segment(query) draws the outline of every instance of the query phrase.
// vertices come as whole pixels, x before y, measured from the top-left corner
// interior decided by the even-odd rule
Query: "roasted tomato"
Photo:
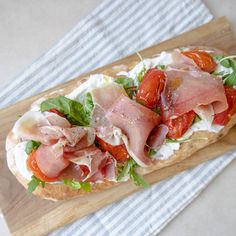
[[[216,114],[215,114],[213,123],[215,124],[222,125],[226,125],[230,119],[232,115],[236,113],[236,90],[231,87],[227,86],[223,86],[225,87],[225,91],[228,104],[228,109],[220,113]]]
[[[153,109],[157,107],[160,97],[160,95],[164,87],[165,81],[165,77],[166,77],[164,72],[155,68],[153,68],[148,70],[144,76],[144,77],[138,88],[137,94],[136,97],[136,101],[142,104],[151,109]]]
[[[206,52],[202,51],[193,50],[191,51],[185,51],[181,53],[186,56],[192,59],[201,69],[202,70],[210,73],[214,71],[217,65],[210,54]]]
[[[106,151],[110,153],[118,162],[122,162],[123,163],[127,160],[129,159],[129,155],[126,148],[124,144],[119,145],[115,146],[111,145],[112,144],[107,143],[101,139],[97,137],[96,138],[96,139],[102,151]]]
[[[36,154],[36,150],[33,150],[29,156],[27,160],[27,165],[29,169],[33,172],[34,176],[35,176],[39,179],[46,182],[54,182],[58,180],[57,178],[51,178],[46,176],[39,168],[37,164],[36,160],[35,156],[36,158],[35,152]]]
[[[56,109],[53,108],[49,110],[48,111],[56,114],[62,117],[65,117],[63,114]]]
[[[172,139],[176,139],[181,137],[189,128],[192,124],[196,115],[194,111],[190,111],[182,115],[177,118],[164,121],[164,124],[168,126],[169,130],[167,136]]]

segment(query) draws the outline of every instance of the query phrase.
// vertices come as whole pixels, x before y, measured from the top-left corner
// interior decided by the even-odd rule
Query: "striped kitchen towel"
[[[4,107],[22,99],[69,80],[79,75],[130,54],[194,28],[212,19],[212,15],[200,0],[148,0],[105,0],[102,4],[81,21],[53,47],[28,68],[0,93],[0,106]],[[209,182],[226,166],[233,160],[235,153],[231,152],[215,160],[207,162],[193,169],[187,171],[154,185],[150,188],[139,192],[117,203],[110,205],[99,211],[53,232],[50,236],[92,235],[153,235],[157,234],[206,187]]]

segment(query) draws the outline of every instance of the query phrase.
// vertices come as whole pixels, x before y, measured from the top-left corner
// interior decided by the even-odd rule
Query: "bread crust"
[[[216,133],[206,131],[202,131],[194,132],[190,137],[192,140],[188,142],[184,142],[180,144],[180,148],[167,160],[155,160],[153,164],[149,167],[145,168],[139,168],[138,172],[142,174],[147,174],[159,169],[169,166],[182,161],[197,151],[217,141],[228,133],[228,132],[233,125],[236,124],[236,113],[228,123],[220,132]],[[96,183],[91,185],[91,191],[87,193],[80,189],[79,190],[75,190],[68,186],[62,183],[54,184],[46,184],[44,188],[39,185],[35,191],[34,190],[34,194],[42,198],[55,201],[62,200],[67,200],[76,197],[81,196],[92,193],[99,192],[117,185],[122,183],[118,183],[109,181],[106,181],[102,183]],[[15,161],[14,148],[20,141],[11,131],[8,135],[6,140],[7,160],[8,166],[10,170],[16,177],[19,182],[26,188],[29,180],[25,179],[18,170]],[[123,65],[114,67],[109,70],[104,71],[104,74],[108,75],[113,76],[122,69],[129,71],[138,62],[133,62],[129,66]],[[43,97],[33,103],[32,106],[34,106],[38,104],[47,98],[54,97],[58,95],[65,95],[63,90],[58,90]],[[190,49],[194,49],[207,50],[212,51],[212,54],[218,53],[227,54],[221,50],[215,48],[205,47],[192,47],[184,47]],[[78,82],[78,84],[83,83],[86,79],[86,78]]]

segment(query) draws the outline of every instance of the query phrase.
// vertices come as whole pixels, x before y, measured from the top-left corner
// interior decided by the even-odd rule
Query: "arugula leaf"
[[[135,173],[135,168],[139,166],[138,165],[131,157],[129,160],[128,159],[124,165],[122,170],[117,178],[117,181],[119,181],[124,177],[127,172],[129,173],[130,179],[132,179],[136,185],[141,186],[145,188],[149,187],[150,186],[143,178],[143,177],[136,172]]]
[[[117,181],[121,181],[124,177],[125,175],[129,170],[130,166],[129,165],[129,161],[126,161],[123,167],[124,168],[121,168],[118,170],[119,174],[117,178]]]
[[[47,99],[48,100],[42,102],[40,106],[40,109],[42,112],[47,111],[51,109],[56,109],[63,114],[64,114],[71,124],[76,125],[81,125],[85,126],[89,124],[90,118],[88,114],[86,112],[82,104],[78,102],[62,96],[56,96],[58,97]]]
[[[160,65],[159,65],[154,66],[158,69],[165,70],[166,68],[166,66],[162,64]]]
[[[32,151],[37,149],[40,145],[41,143],[37,141],[31,140],[29,141],[28,141],[25,148],[25,152],[29,155]]]
[[[63,180],[64,184],[69,186],[73,189],[81,189],[81,188],[86,192],[90,192],[90,183],[88,182],[80,182],[70,179],[65,179]]]
[[[141,83],[147,70],[146,69],[145,64],[143,64],[143,68],[141,70],[136,76],[139,83]]]
[[[121,76],[117,78],[116,78],[115,82],[122,85],[125,89],[133,86],[133,79],[125,76]]]
[[[201,120],[200,116],[196,114],[195,119],[194,117],[193,124],[194,124],[200,121]]]
[[[132,78],[124,76],[122,76],[118,77],[115,81],[116,83],[121,84],[130,98],[132,98],[135,94],[137,91],[137,86],[134,86],[134,82]]]
[[[81,188],[82,188],[84,192],[90,192],[91,191],[91,187],[89,182],[81,182],[80,185],[81,183]]]
[[[153,156],[158,152],[154,149],[150,148],[148,152],[149,157],[150,156]]]
[[[191,138],[181,139],[182,140],[172,139],[166,138],[165,141],[167,143],[177,143],[188,142],[192,140]]]
[[[27,188],[28,193],[30,193],[34,192],[36,188],[40,185],[44,188],[45,186],[45,182],[39,179],[33,175],[31,178],[31,181],[27,184],[28,186],[28,190]]]
[[[131,166],[129,173],[130,177],[134,182],[137,186],[141,186],[145,188],[147,188],[151,186],[144,180],[142,176],[135,172],[134,167],[135,166]]]

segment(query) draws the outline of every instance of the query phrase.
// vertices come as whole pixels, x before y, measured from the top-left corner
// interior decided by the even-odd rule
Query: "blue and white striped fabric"
[[[0,97],[0,106],[3,107],[71,79],[81,74],[111,62],[115,60],[172,37],[196,27],[212,19],[212,15],[200,0],[151,0],[147,1],[143,0],[105,0],[101,5],[79,23],[50,50],[44,54],[1,92]],[[166,225],[170,221],[194,199],[220,171],[232,161],[235,153],[230,153],[213,161],[207,162],[193,169],[187,171],[153,186],[149,189],[137,193],[117,203],[111,205],[99,211],[73,223],[57,230],[50,236],[67,235],[152,235],[159,233]]]

